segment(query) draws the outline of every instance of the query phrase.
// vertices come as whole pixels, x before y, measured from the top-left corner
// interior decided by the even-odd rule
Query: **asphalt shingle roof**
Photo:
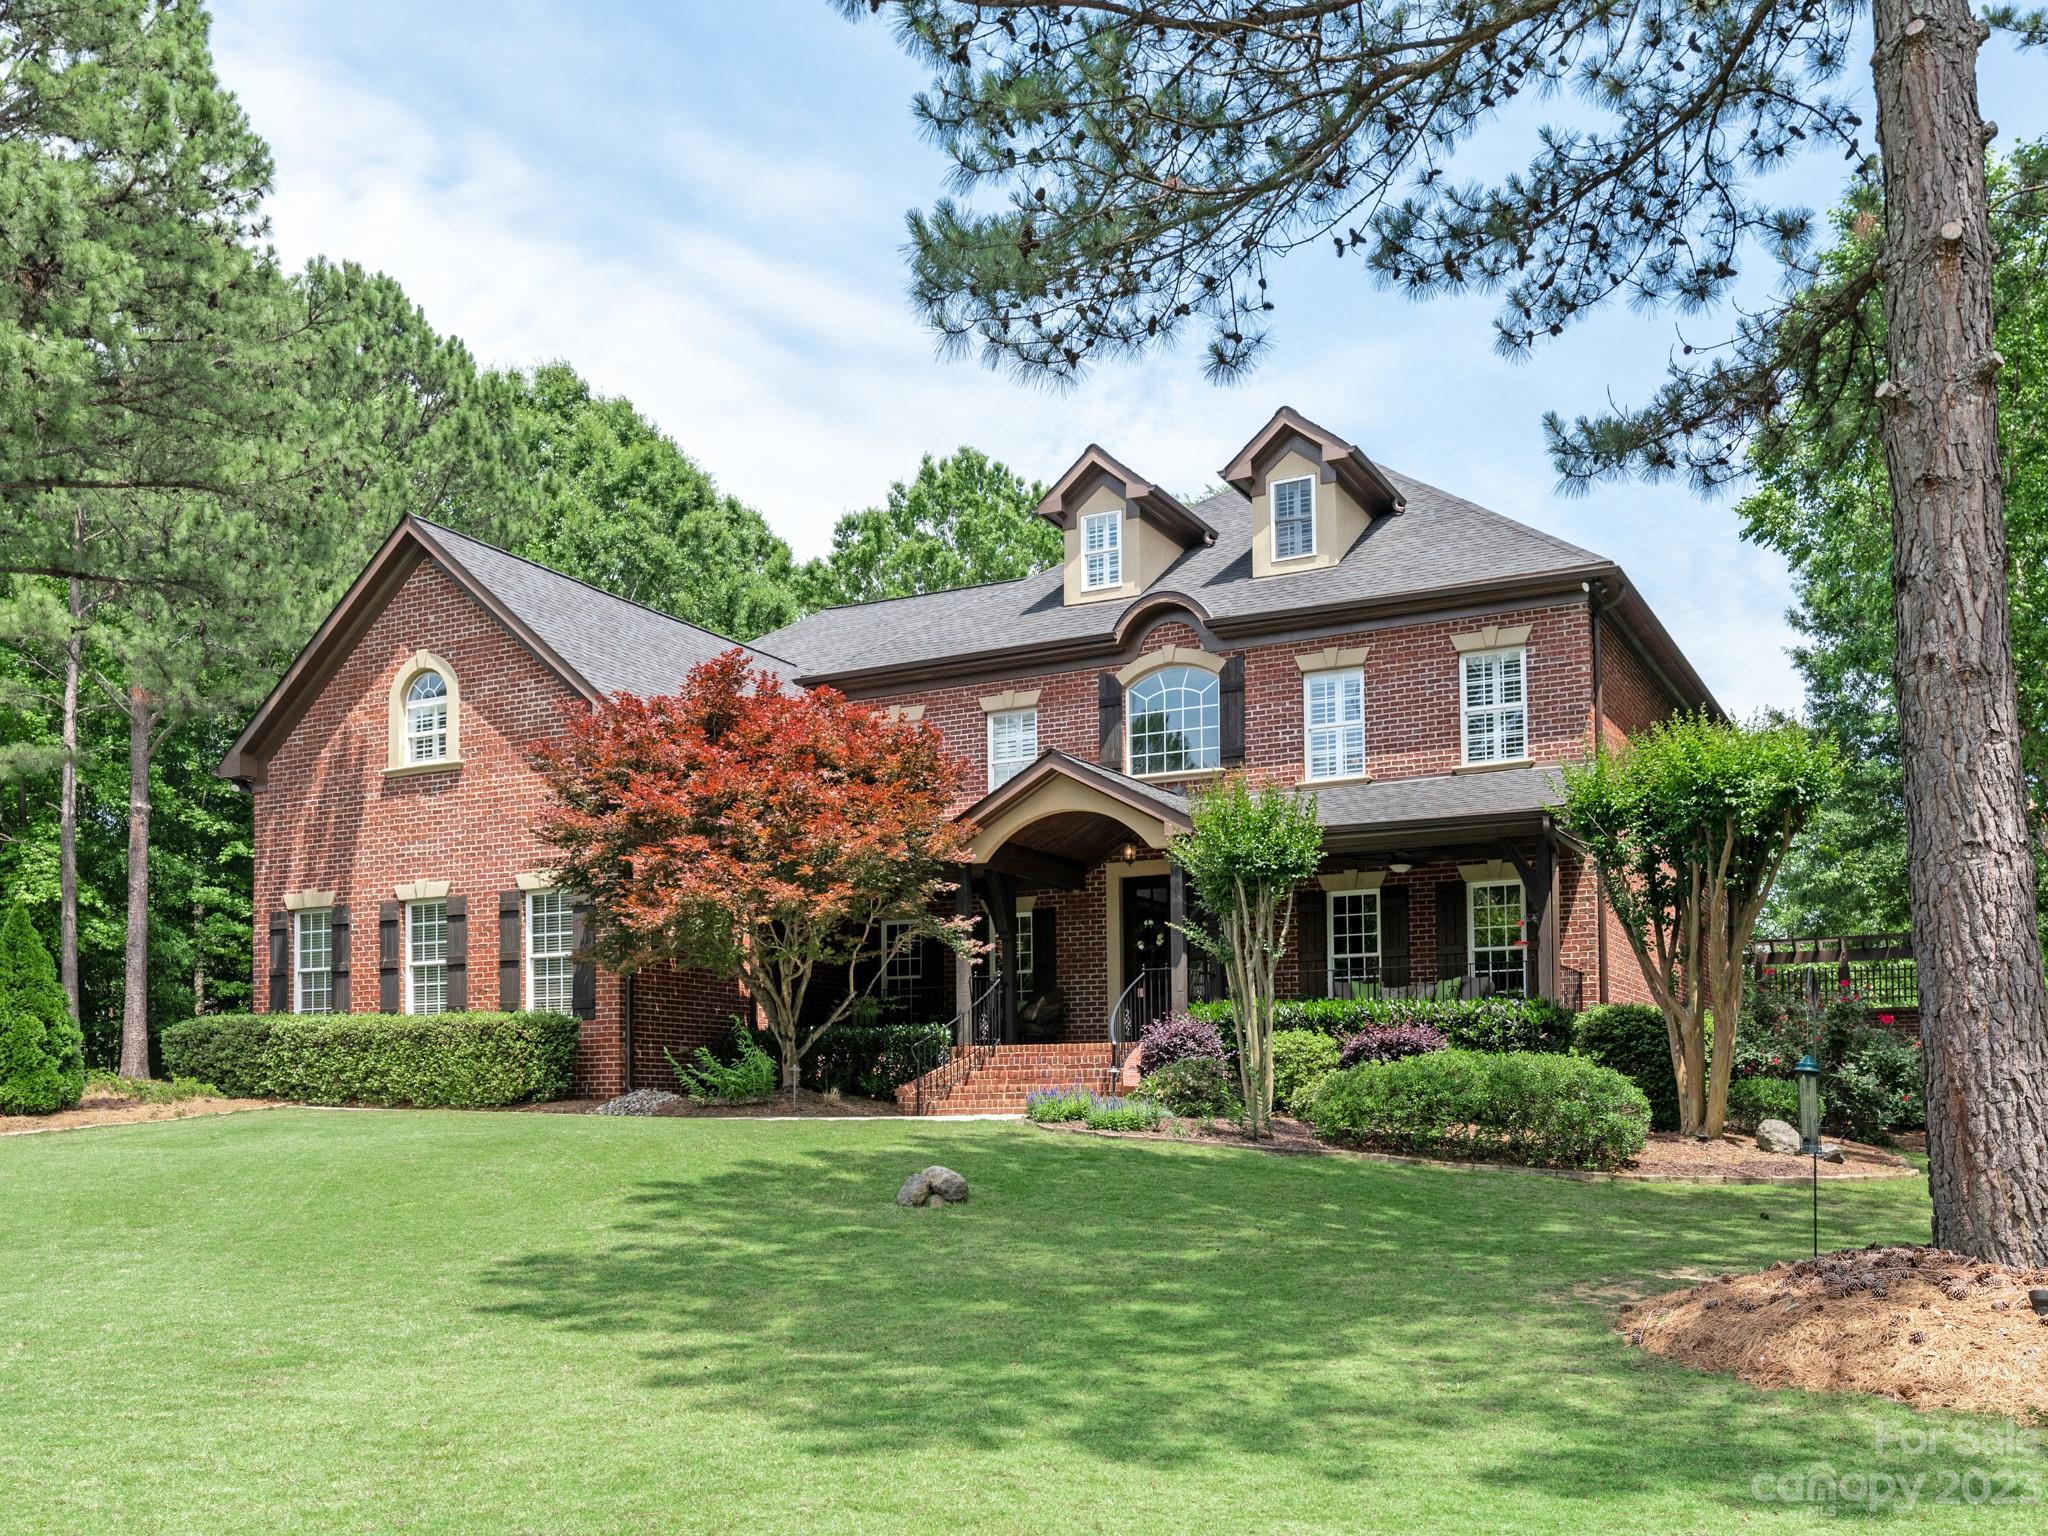
[[[1556,804],[1561,797],[1561,778],[1555,766],[1537,765],[1528,767],[1462,774],[1444,774],[1330,787],[1316,791],[1320,819],[1329,827],[1379,826],[1470,817],[1479,818],[1534,814]]]
[[[647,697],[675,692],[691,668],[732,648],[737,642],[619,597],[440,525],[426,524],[427,536],[593,687],[605,695],[620,690]],[[743,645],[756,666],[785,677],[792,671],[788,663],[765,651]]]
[[[1234,490],[1225,490],[1192,508],[1218,531],[1215,544],[1190,550],[1146,593],[1129,601],[1065,605],[1058,566],[1021,580],[821,611],[760,638],[761,647],[792,664],[800,676],[825,676],[877,667],[912,665],[1022,646],[1110,636],[1129,605],[1161,590],[1182,593],[1220,620],[1354,601],[1368,602],[1480,581],[1559,572],[1602,563],[1600,556],[1419,481],[1388,471],[1407,502],[1401,515],[1377,518],[1334,567],[1280,576],[1252,578],[1249,502]]]

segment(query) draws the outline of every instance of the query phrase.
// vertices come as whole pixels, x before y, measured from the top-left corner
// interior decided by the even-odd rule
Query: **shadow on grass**
[[[647,1387],[693,1394],[707,1407],[755,1414],[824,1455],[868,1456],[935,1446],[991,1452],[1032,1439],[1155,1470],[1280,1455],[1298,1475],[1354,1484],[1429,1476],[1572,1499],[1680,1493],[1752,1511],[1751,1477],[1813,1465],[1872,1466],[1872,1422],[1911,1417],[1895,1405],[1751,1391],[1641,1358],[1613,1334],[1604,1286],[1648,1293],[1701,1266],[1744,1267],[1781,1258],[1790,1228],[1757,1221],[1772,1192],[1602,1186],[1048,1136],[1018,1129],[965,1138],[906,1130],[889,1141],[758,1157],[634,1188],[597,1251],[535,1251],[489,1269],[490,1310],[618,1342]],[[958,1165],[974,1184],[967,1206],[924,1212],[892,1204],[901,1177],[933,1160]],[[1877,1240],[1910,1237],[1911,1202],[1863,1190],[1842,1207]]]

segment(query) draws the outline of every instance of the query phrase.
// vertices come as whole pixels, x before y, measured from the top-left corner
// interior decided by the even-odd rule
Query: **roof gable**
[[[1336,481],[1373,517],[1400,512],[1406,499],[1391,479],[1358,448],[1307,419],[1289,406],[1281,406],[1220,473],[1222,480],[1249,498],[1263,469],[1293,447],[1321,467],[1324,481]]]
[[[1204,519],[1161,488],[1144,480],[1092,442],[1047,493],[1033,512],[1065,530],[1072,528],[1079,508],[1097,487],[1107,482],[1138,516],[1162,529],[1184,549],[1213,542],[1217,531]]]

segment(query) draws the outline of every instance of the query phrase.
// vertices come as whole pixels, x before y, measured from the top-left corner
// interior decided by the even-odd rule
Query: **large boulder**
[[[968,1183],[961,1174],[942,1166],[934,1165],[906,1179],[897,1194],[897,1204],[909,1207],[923,1207],[965,1202],[968,1198]]]
[[[1762,1151],[1784,1154],[1796,1154],[1801,1150],[1802,1142],[1799,1132],[1785,1121],[1768,1117],[1759,1123],[1756,1134],[1756,1144]]]

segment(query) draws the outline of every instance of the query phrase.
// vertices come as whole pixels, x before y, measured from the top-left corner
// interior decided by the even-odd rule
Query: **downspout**
[[[1617,578],[1612,594],[1601,600],[1606,581],[1585,583],[1588,598],[1593,700],[1593,742],[1596,753],[1601,749],[1605,717],[1602,666],[1601,629],[1605,613],[1620,601],[1624,588]],[[1608,910],[1604,893],[1599,890],[1596,875],[1596,895],[1598,919],[1596,926],[1596,962],[1598,967],[1597,1000],[1604,1005],[1610,1001],[1609,982]]]
[[[634,1002],[637,972],[627,972],[622,979],[621,1026],[623,1055],[622,1076],[622,1094],[634,1091]]]

